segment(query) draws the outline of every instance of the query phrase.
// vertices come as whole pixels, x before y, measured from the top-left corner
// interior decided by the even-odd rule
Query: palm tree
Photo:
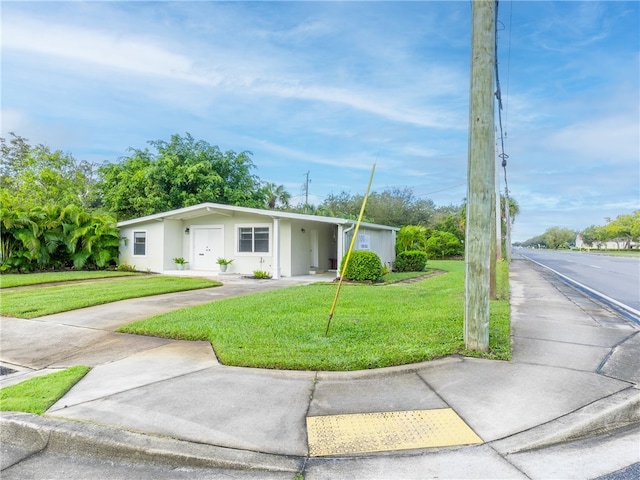
[[[277,185],[274,183],[265,182],[263,185],[263,189],[265,193],[268,208],[272,210],[276,208],[288,208],[291,196],[285,189],[284,185]]]
[[[419,225],[408,225],[403,227],[397,232],[396,241],[396,249],[397,253],[413,250],[425,251],[426,247],[428,233],[429,233],[426,227]]]

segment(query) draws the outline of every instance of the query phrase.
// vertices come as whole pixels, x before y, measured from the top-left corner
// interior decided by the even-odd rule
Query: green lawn
[[[434,273],[432,269],[428,269],[423,272],[390,272],[384,275],[383,278],[384,283],[390,284],[419,277],[429,275]]]
[[[0,274],[0,288],[6,288],[60,282],[65,282],[127,276],[141,275],[140,273],[132,272],[110,271],[68,271],[64,272],[50,272],[22,274]]]
[[[42,414],[52,406],[59,399],[63,396],[90,370],[86,366],[76,366],[65,370],[33,378],[12,386],[0,389],[0,411],[17,411],[38,414]]]
[[[604,255],[624,257],[640,258],[640,250],[617,250],[619,251],[613,250],[609,251],[603,250],[593,250],[588,253],[599,255]]]
[[[241,297],[222,300],[157,316],[121,327],[118,331],[130,333],[191,340],[205,340],[211,342],[221,362],[228,365],[268,368],[312,370],[353,370],[375,368],[418,362],[454,354],[478,354],[465,351],[463,336],[464,292],[464,263],[459,261],[429,261],[429,267],[449,272],[411,284],[379,285],[343,285],[328,337],[324,335],[329,312],[336,288],[336,284],[319,284],[283,289]],[[482,356],[500,359],[510,359],[508,283],[507,264],[501,264],[499,283],[503,299],[491,303],[490,353]]]
[[[110,281],[52,286],[38,286],[17,290],[3,292],[0,307],[0,315],[22,318],[32,318],[126,299],[212,287],[223,285],[221,283],[204,278],[151,275],[138,278],[120,279],[116,278]]]

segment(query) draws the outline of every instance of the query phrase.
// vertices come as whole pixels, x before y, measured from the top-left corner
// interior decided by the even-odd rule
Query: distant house
[[[349,248],[356,222],[352,220],[241,207],[211,203],[203,204],[124,221],[118,223],[122,240],[120,248],[120,262],[135,266],[139,270],[162,272],[175,269],[173,258],[182,257],[189,262],[188,269],[215,272],[219,271],[218,258],[232,259],[231,273],[250,274],[257,270],[267,271],[275,278],[304,275],[314,272],[337,271],[340,261]],[[354,249],[374,251],[390,268],[395,260],[395,241],[397,228],[369,223],[361,223]]]
[[[611,240],[604,242],[593,242],[593,245],[587,245],[579,233],[576,238],[575,247],[579,249],[598,249],[609,250],[630,249],[638,247],[637,243],[628,238],[625,238],[617,240]]]

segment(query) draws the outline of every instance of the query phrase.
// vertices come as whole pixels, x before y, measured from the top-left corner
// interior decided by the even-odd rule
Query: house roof
[[[228,205],[213,203],[204,203],[192,206],[128,220],[118,222],[117,226],[122,227],[134,225],[154,220],[160,221],[165,219],[184,220],[190,219],[212,214],[216,214],[224,216],[230,216],[232,212],[240,212],[258,215],[274,219],[282,218],[309,221],[339,225],[355,225],[357,221],[335,217],[329,217],[295,213],[273,210],[260,209]],[[363,222],[360,223],[362,227],[373,229],[397,231],[399,229],[395,227]]]

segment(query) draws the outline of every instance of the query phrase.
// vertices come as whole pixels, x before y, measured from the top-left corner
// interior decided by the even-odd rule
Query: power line
[[[435,191],[430,192],[423,194],[417,195],[418,197],[422,197],[436,193],[438,193],[455,188],[465,185],[466,185],[466,182],[458,184],[448,187]]]

